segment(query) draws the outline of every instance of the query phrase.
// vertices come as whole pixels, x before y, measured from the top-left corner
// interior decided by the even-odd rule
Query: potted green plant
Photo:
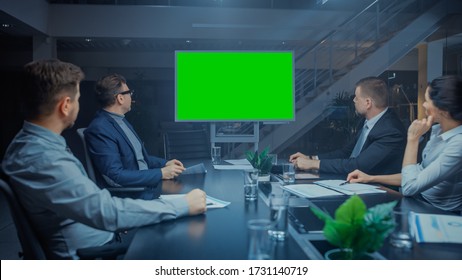
[[[258,151],[253,152],[251,151],[246,151],[246,158],[255,169],[258,169],[259,173],[259,181],[269,181],[270,177],[270,171],[272,167],[272,159],[269,155],[268,157],[269,147],[267,147],[260,153],[258,153]]]
[[[326,259],[366,259],[371,258],[370,254],[381,248],[385,239],[393,230],[395,226],[395,222],[393,218],[393,209],[396,205],[397,201],[376,205],[368,210],[365,204],[359,196],[353,195],[335,210],[335,218],[331,217],[326,211],[311,207],[311,211],[320,219],[325,222],[323,230],[324,235],[327,241],[339,249],[329,250],[325,255]]]

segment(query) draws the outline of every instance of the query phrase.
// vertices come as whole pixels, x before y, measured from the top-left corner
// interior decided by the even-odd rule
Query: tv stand
[[[210,123],[210,134],[211,146],[214,147],[216,143],[254,143],[254,150],[256,151],[258,150],[259,136],[259,122],[253,122],[253,130],[248,133],[244,134],[237,129],[234,132],[232,128],[228,129],[221,129],[217,130],[217,126],[216,123]],[[249,124],[249,122],[241,122],[241,124]]]

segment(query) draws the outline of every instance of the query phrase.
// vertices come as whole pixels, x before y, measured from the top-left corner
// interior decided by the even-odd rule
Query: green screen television
[[[243,121],[254,122],[259,121],[280,122],[295,121],[294,76],[294,65],[293,52],[283,51],[175,51],[175,122],[222,122]]]

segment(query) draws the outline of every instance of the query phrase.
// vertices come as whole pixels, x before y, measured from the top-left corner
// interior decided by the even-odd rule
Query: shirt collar
[[[111,116],[119,119],[123,119],[125,116],[123,115],[108,111],[104,109],[103,110]]]
[[[57,134],[46,128],[27,121],[24,121],[23,128],[24,131],[39,136],[37,137],[43,138],[51,142],[62,146],[67,147],[67,145],[64,137],[58,134]]]
[[[366,124],[367,124],[369,130],[373,128],[380,118],[385,114],[388,109],[388,106],[387,108],[377,115],[372,118],[368,120],[366,120]]]
[[[462,125],[460,125],[454,128],[439,135],[438,135],[441,131],[441,127],[440,124],[437,124],[432,127],[432,133],[434,130],[436,134],[437,133],[437,136],[441,137],[442,140],[446,141],[452,137],[459,134],[462,134]]]

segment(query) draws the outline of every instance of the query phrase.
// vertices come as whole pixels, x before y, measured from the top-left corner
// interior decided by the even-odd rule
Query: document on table
[[[335,196],[342,195],[344,194],[339,192],[314,184],[294,184],[292,185],[285,185],[281,186],[281,188],[296,195],[301,197],[312,198],[322,197],[329,196]]]
[[[251,163],[246,159],[233,159],[229,160],[226,160],[224,161],[233,165],[251,165]]]
[[[181,174],[182,175],[198,174],[202,174],[207,173],[207,171],[204,164],[202,163],[200,163],[186,168]]]
[[[340,195],[366,194],[367,193],[384,193],[385,191],[380,189],[376,186],[372,185],[362,184],[349,183],[342,185],[340,185],[346,181],[338,180],[320,180],[322,181],[317,181],[311,184],[298,184],[288,185],[282,186],[282,188],[292,193],[302,197],[311,198]]]
[[[224,201],[207,195],[206,200],[206,205],[207,209],[218,208],[223,208],[229,205],[231,202]],[[184,197],[187,195],[185,194],[172,194],[170,195],[162,195],[158,198],[165,200],[178,199],[176,198]]]
[[[214,169],[219,170],[246,170],[253,169],[253,166],[251,165],[240,165],[236,164],[234,165],[213,165]]]
[[[319,174],[307,173],[296,173],[295,175],[295,179],[318,179],[320,178]]]
[[[422,243],[426,242],[433,243],[458,243],[462,244],[462,216],[427,214],[423,214],[411,212],[410,219],[410,223],[417,242]]]
[[[234,159],[229,160],[226,160],[224,161],[230,164],[218,165],[213,165],[214,169],[219,170],[244,170],[253,169],[253,167],[247,159]]]
[[[345,180],[320,180],[313,183],[324,187],[348,195],[358,194],[381,193],[387,192],[378,188],[378,186],[366,184],[358,183],[348,183],[344,184]]]

